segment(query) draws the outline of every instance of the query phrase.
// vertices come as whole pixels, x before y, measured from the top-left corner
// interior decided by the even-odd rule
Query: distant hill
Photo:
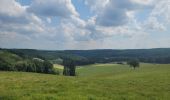
[[[108,49],[98,50],[55,50],[57,51],[43,50],[25,49],[3,49],[18,55],[25,58],[36,57],[43,59],[46,59],[54,62],[54,63],[58,61],[58,59],[63,59],[68,58],[72,59],[76,61],[77,65],[83,65],[95,63],[104,63],[113,62],[126,61],[130,59],[136,58],[140,60],[141,62],[154,63],[170,63],[170,48],[158,48],[154,49],[135,49],[117,50]]]
[[[68,50],[64,52],[70,53],[76,55],[82,56],[87,58],[90,59],[94,60],[98,62],[105,62],[122,61],[126,61],[133,58],[136,58],[143,62],[156,63],[170,63],[170,48],[158,48],[154,49],[135,49],[119,50],[106,49],[102,50]]]
[[[40,58],[44,60],[48,60],[52,62],[52,63],[56,63],[56,62],[60,64],[62,63],[62,62],[58,60],[69,58],[75,61],[77,65],[85,65],[94,63],[95,62],[91,61],[87,58],[82,56],[76,55],[66,51],[59,51],[61,50],[55,51],[40,50],[28,49],[3,49],[1,50],[5,50],[7,51],[18,55],[24,58],[29,58],[27,59],[33,58],[35,57]]]

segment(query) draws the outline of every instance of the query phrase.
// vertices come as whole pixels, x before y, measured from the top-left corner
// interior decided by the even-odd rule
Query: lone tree
[[[68,76],[75,76],[75,71],[76,69],[74,61],[70,59],[64,59],[63,62],[64,70],[63,71],[63,75]]]
[[[131,66],[129,67],[133,67],[135,70],[135,68],[140,66],[139,60],[137,59],[132,59],[128,61],[127,64]]]

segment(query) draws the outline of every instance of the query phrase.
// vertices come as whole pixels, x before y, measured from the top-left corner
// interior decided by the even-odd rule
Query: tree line
[[[15,71],[30,72],[44,73],[51,74],[58,74],[60,73],[53,68],[53,64],[52,64],[48,61],[31,60],[19,61],[14,64],[9,63],[5,61],[2,60],[4,59],[0,59],[0,70],[5,71]]]
[[[159,48],[155,49],[140,49],[114,50],[110,49],[98,50],[61,50],[51,51],[26,49],[6,49],[6,50],[21,56],[26,57],[28,56],[35,57],[43,59],[52,60],[69,58],[74,60],[76,65],[86,65],[96,63],[105,63],[121,61],[125,61],[136,58],[140,60],[141,62],[152,63],[170,63],[170,48]]]

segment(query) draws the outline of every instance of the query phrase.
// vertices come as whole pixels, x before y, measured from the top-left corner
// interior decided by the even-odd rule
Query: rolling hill
[[[38,58],[50,60],[54,62],[58,62],[58,59],[62,59],[69,58],[74,59],[78,66],[79,65],[84,65],[96,63],[104,63],[113,62],[126,61],[130,59],[136,58],[140,60],[141,62],[152,63],[170,63],[170,48],[157,48],[155,49],[136,49],[118,50],[107,49],[101,50],[54,50],[56,51],[48,50],[42,50],[24,49],[3,49],[1,50],[6,50],[10,52],[18,55],[22,57],[38,57]]]
[[[141,68],[134,70],[127,65],[107,64],[96,64],[90,65],[77,69],[78,76],[74,77],[70,77],[60,76],[45,74],[30,73],[20,72],[0,72],[0,99],[5,100],[63,100],[169,100],[170,98],[169,94],[170,94],[170,65],[166,64],[141,64]]]

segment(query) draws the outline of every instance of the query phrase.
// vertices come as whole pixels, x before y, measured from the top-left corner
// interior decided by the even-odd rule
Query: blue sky
[[[0,48],[19,48],[42,49],[50,50],[81,49],[85,50],[88,49],[132,49],[155,48],[170,48],[170,0],[1,0],[0,7]]]

